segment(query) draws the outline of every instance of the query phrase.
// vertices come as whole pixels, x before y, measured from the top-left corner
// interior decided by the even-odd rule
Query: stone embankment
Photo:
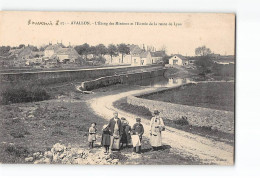
[[[71,148],[73,147],[63,145],[59,143],[56,143],[50,150],[43,153],[39,152],[37,152],[26,158],[25,157],[25,162],[29,163],[40,164],[81,164],[102,165],[111,165],[121,164],[121,161],[124,161],[128,158],[122,154],[118,155],[112,155],[114,154],[106,155],[105,155],[103,150],[100,148],[89,149],[79,148]]]
[[[28,82],[40,84],[51,84],[71,81],[75,80],[80,79],[80,80],[93,79],[101,77],[114,75],[115,73],[119,74],[124,73],[126,73],[130,71],[146,69],[154,68],[158,67],[162,68],[162,65],[149,65],[145,66],[123,66],[101,67],[85,69],[65,70],[36,71],[35,73],[34,71],[20,72],[0,73],[0,82]]]
[[[81,87],[81,89],[87,91],[99,88],[117,84],[125,84],[133,82],[138,81],[149,78],[151,78],[159,76],[163,76],[165,69],[160,68],[158,69],[143,71],[140,72],[140,71],[123,74],[108,76],[103,77],[93,80],[82,82]]]

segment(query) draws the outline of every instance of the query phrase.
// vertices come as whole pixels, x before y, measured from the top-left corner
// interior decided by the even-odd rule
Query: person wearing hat
[[[142,124],[141,123],[141,118],[136,118],[136,122],[133,126],[132,131],[133,149],[134,152],[139,153],[141,152],[141,146],[142,136],[144,132],[144,128]]]
[[[112,152],[112,149],[115,149],[120,150],[120,140],[122,133],[122,126],[121,121],[118,117],[118,113],[116,112],[113,113],[114,117],[111,119],[110,120],[108,126],[110,133],[110,147],[109,151]]]
[[[159,113],[161,113],[157,110],[155,110],[154,113],[154,118],[153,116],[150,122],[150,143],[153,148],[153,150],[158,150],[162,145],[162,137],[161,132],[165,130],[165,128],[163,120],[160,116],[159,118]]]
[[[121,141],[122,145],[121,148],[123,148],[123,146],[125,143],[127,148],[128,146],[131,142],[131,138],[130,131],[131,133],[131,128],[128,121],[123,117],[121,118],[122,128],[122,134]]]

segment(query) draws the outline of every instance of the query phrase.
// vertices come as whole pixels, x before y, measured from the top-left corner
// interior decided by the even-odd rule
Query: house
[[[126,65],[130,65],[131,63],[131,57],[133,57],[129,54],[124,54],[122,58],[122,54],[120,52],[117,56],[113,56],[112,59],[110,55],[107,55],[109,54],[103,56],[105,59],[107,64],[121,65],[125,64]]]
[[[27,65],[39,65],[43,63],[43,59],[40,57],[34,57],[36,58],[27,59],[25,63]]]
[[[152,60],[152,64],[160,63],[163,62],[163,57],[167,55],[166,54],[165,51],[153,51],[155,52],[151,52]]]
[[[49,59],[45,61],[45,63],[44,67],[49,68],[57,67],[58,61],[57,59]]]
[[[146,49],[143,44],[143,48],[140,47],[140,46],[133,44],[129,45],[128,46],[131,52],[128,54],[124,54],[122,58],[122,54],[120,53],[116,56],[112,56],[112,57],[109,55],[108,54],[103,56],[106,60],[107,65],[108,64],[121,65],[123,64],[128,65],[138,66],[139,65],[148,65],[162,62],[163,57],[167,55],[166,54],[165,51],[157,51],[153,50],[156,48],[148,48]]]
[[[10,56],[13,56],[14,58],[14,66],[17,67],[21,67],[26,65],[26,61],[29,59],[32,59],[34,56],[33,52],[30,46],[25,46],[27,47],[24,47],[20,49],[16,49],[10,50]]]
[[[109,54],[105,55],[104,56],[105,60],[106,58],[106,63],[109,64],[120,65],[124,64],[126,65],[130,65],[132,64],[132,60],[133,56],[137,56],[141,54],[143,52],[143,48],[142,50],[138,45],[136,45],[133,44],[128,46],[130,49],[130,53],[128,54],[124,54],[122,58],[122,54],[120,53],[116,56],[112,56],[112,59],[111,56]]]
[[[49,57],[49,58],[53,55],[61,48],[62,48],[62,44],[58,43],[53,45],[52,44],[48,45],[44,51],[44,55],[45,57]]]
[[[182,66],[190,64],[189,63],[188,59],[185,57],[179,54],[175,54],[177,55],[173,55],[169,60],[169,65],[174,66],[172,65],[177,65]]]
[[[213,59],[214,63],[226,65],[224,64],[235,64],[235,56],[233,55],[223,55],[221,56],[217,59]]]
[[[132,61],[131,65],[133,66],[137,66],[148,65],[152,64],[152,59],[151,52],[149,51],[144,51],[139,54],[136,54],[132,56]]]
[[[53,45],[51,44],[48,46],[47,47],[44,52],[44,59],[46,60],[51,59],[55,59],[62,63],[75,63],[76,59],[78,59],[80,56],[75,49],[71,47],[66,48],[61,44],[63,43],[58,43]]]
[[[76,59],[78,59],[80,57],[76,50],[74,48],[70,47],[68,48],[61,48],[57,50],[54,55],[50,57],[52,58],[56,58],[59,62],[63,63],[67,63],[67,62],[71,63],[75,63]]]

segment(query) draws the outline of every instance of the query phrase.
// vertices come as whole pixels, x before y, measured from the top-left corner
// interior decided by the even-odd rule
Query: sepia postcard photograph
[[[0,164],[46,164],[105,165],[217,165],[234,166],[235,157],[235,117],[236,15],[232,13],[171,13],[97,12],[58,12],[24,11],[0,11]]]

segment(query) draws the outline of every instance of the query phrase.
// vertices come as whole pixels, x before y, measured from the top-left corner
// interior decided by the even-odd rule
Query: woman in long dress
[[[128,146],[131,142],[131,138],[130,131],[131,133],[131,128],[127,120],[123,117],[121,119],[122,127],[122,131],[121,144],[122,142],[121,148],[123,148],[123,146],[125,143],[127,148]]]
[[[150,143],[153,148],[153,150],[158,150],[162,145],[162,137],[161,132],[165,130],[164,122],[163,121],[161,117],[159,117],[159,112],[160,111],[156,110],[154,112],[154,117],[152,117],[150,124]]]

